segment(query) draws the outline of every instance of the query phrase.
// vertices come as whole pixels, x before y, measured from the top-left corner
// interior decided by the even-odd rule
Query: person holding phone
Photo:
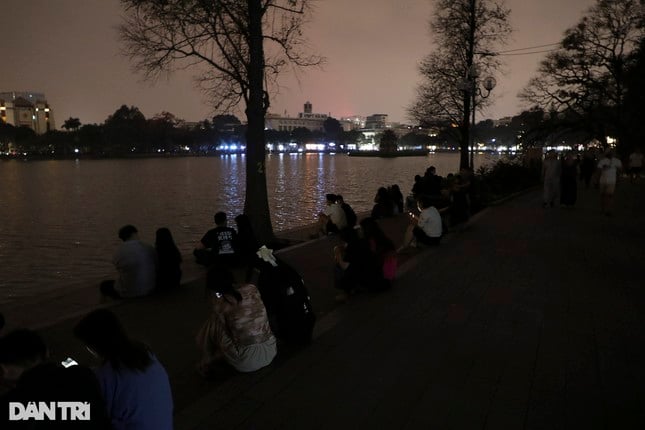
[[[205,377],[220,358],[240,372],[252,372],[270,364],[277,353],[277,345],[276,340],[270,328],[267,312],[257,288],[251,284],[237,284],[231,271],[223,266],[214,266],[207,274],[207,288],[211,295],[212,305],[212,313],[202,327],[196,339],[203,354],[197,370]]]
[[[420,195],[417,200],[417,205],[420,212],[418,216],[410,212],[409,214],[411,221],[409,226],[405,234],[403,248],[411,246],[415,248],[419,244],[430,246],[435,246],[440,244],[443,231],[443,226],[441,216],[438,210],[432,205],[429,197],[425,195]]]
[[[17,329],[8,333],[0,339],[0,364],[3,385],[9,390],[0,397],[0,421],[6,424],[7,428],[28,428],[32,429],[49,428],[64,428],[104,430],[112,428],[106,413],[98,380],[90,368],[78,364],[66,366],[76,361],[70,358],[59,364],[50,360],[48,349],[43,339],[37,332],[27,329]],[[25,406],[30,402],[37,404],[41,402],[80,402],[89,404],[89,419],[67,423],[38,422],[30,421],[31,425],[21,421],[10,422],[8,414],[10,402],[20,403]]]

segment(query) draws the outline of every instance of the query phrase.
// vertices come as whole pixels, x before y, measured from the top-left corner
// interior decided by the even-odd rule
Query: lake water
[[[219,157],[158,158],[123,160],[0,161],[0,304],[52,291],[95,283],[102,278],[115,277],[110,258],[120,242],[116,233],[123,224],[134,224],[145,242],[153,243],[156,228],[169,227],[182,253],[188,256],[205,231],[213,227],[212,215],[222,209],[232,218],[243,210],[245,183],[245,158],[242,154]],[[345,155],[301,154],[270,155],[267,160],[267,178],[269,199],[274,229],[278,231],[311,224],[324,205],[324,195],[329,192],[340,194],[359,212],[370,210],[377,187],[398,184],[405,196],[409,193],[415,174],[422,174],[428,166],[434,165],[442,177],[458,169],[458,153],[442,153],[421,157],[379,158],[375,157],[349,157]],[[497,156],[481,155],[475,158],[476,167],[497,160]]]

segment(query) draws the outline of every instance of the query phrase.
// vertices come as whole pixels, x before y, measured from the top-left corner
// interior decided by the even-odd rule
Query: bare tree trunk
[[[466,61],[467,63],[467,72],[468,86],[469,90],[464,91],[463,100],[463,115],[461,129],[461,135],[462,139],[460,143],[460,169],[468,168],[470,165],[469,155],[470,135],[471,129],[470,125],[471,113],[471,109],[474,109],[474,104],[471,108],[471,99],[475,96],[469,92],[474,90],[473,85],[470,84],[470,80],[474,79],[473,74],[475,36],[476,28],[476,0],[470,0],[470,8],[469,27],[467,55]]]
[[[255,233],[260,243],[267,243],[274,238],[268,201],[265,164],[265,142],[264,127],[266,110],[264,92],[264,57],[262,31],[262,7],[261,0],[247,0],[249,13],[249,29],[250,33],[249,42],[250,51],[249,90],[249,99],[247,104],[246,113],[248,125],[246,135],[247,144],[246,155],[246,191],[244,211],[249,217]]]
[[[469,167],[469,153],[470,131],[470,120],[471,100],[471,96],[468,91],[464,91],[463,118],[460,128],[461,133],[460,150],[460,162],[459,166],[460,170]]]

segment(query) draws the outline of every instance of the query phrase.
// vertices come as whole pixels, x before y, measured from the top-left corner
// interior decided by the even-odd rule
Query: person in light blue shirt
[[[156,251],[152,246],[139,240],[137,228],[131,225],[126,225],[119,230],[119,237],[123,242],[116,252],[113,258],[113,263],[118,272],[118,279],[114,280],[103,281],[100,288],[103,295],[118,299],[140,297],[148,295],[154,290],[156,283]]]
[[[99,309],[90,313],[77,324],[74,330],[75,334],[86,346],[89,351],[102,360],[102,364],[95,372],[100,384],[107,411],[114,429],[159,430],[173,430],[173,403],[169,378],[164,368],[154,355],[144,344],[130,339],[114,314],[106,309]]]

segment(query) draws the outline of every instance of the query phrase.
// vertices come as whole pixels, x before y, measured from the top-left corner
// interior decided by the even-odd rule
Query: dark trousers
[[[415,226],[413,230],[413,235],[417,240],[417,242],[426,245],[430,246],[434,246],[439,245],[441,240],[441,236],[439,237],[429,237],[419,226]]]

